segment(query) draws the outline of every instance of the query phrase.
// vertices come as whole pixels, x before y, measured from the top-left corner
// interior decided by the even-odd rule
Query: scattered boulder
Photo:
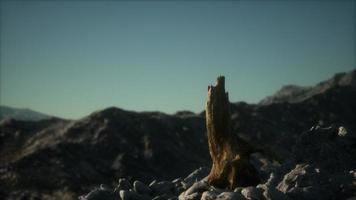
[[[195,193],[201,193],[205,191],[209,190],[209,186],[207,182],[203,181],[198,181],[200,182],[195,182],[187,191],[186,189],[185,195],[189,195]]]
[[[245,200],[245,199],[241,194],[233,192],[224,192],[220,194],[219,194],[216,199],[217,200]]]
[[[143,183],[140,181],[135,181],[133,185],[134,191],[135,191],[140,194],[149,194],[151,193],[151,189]]]
[[[119,193],[121,200],[151,200],[151,198],[150,197],[146,195],[142,195],[138,194],[137,193],[133,191],[121,190]]]
[[[117,200],[117,197],[114,192],[107,189],[101,188],[97,188],[93,190],[86,195],[81,196],[80,195],[79,200]]]
[[[243,188],[244,187],[236,187],[234,190],[234,192],[238,193],[242,193],[241,192]]]
[[[315,168],[307,164],[298,164],[295,168],[285,175],[282,181],[278,184],[277,189],[284,193],[288,196],[293,199],[325,199],[333,196],[332,191],[328,190],[329,184],[326,178],[326,175],[321,175],[319,171]]]
[[[173,183],[168,181],[164,181],[156,182],[158,181],[153,181],[149,186],[150,190],[155,194],[168,194],[175,193],[175,188]]]
[[[211,191],[206,191],[202,193],[201,200],[215,200],[218,194],[218,193]]]
[[[262,190],[263,191],[262,193],[263,197],[267,200],[286,200],[288,199],[286,195],[280,191],[276,189],[276,184],[274,173],[272,173],[271,172],[270,177],[266,183],[257,185],[256,188],[258,188]]]
[[[203,192],[207,191],[211,188],[210,187],[206,181],[204,180],[196,182],[193,185],[184,192],[179,195],[179,200],[185,200],[199,198],[201,197]]]
[[[299,186],[301,181],[305,181],[302,179],[304,178],[303,176],[307,173],[305,169],[309,169],[309,165],[304,164],[300,164],[296,166],[295,169],[291,170],[288,174],[285,175],[282,181],[283,182],[280,182],[277,188],[284,193],[286,193],[296,186]]]
[[[132,186],[128,180],[124,178],[120,178],[118,182],[118,184],[116,188],[117,191],[124,190],[128,190],[132,188]]]
[[[199,167],[201,168],[197,169],[187,176],[182,182],[183,187],[186,189],[192,186],[195,182],[199,181],[208,175],[209,172],[207,168],[203,167]]]
[[[200,200],[201,196],[201,193],[195,192],[197,193],[191,193],[193,194],[186,195],[182,193],[178,198],[180,200]]]
[[[159,195],[155,196],[152,200],[165,200],[172,199],[170,200],[178,199],[178,197],[177,196],[173,196],[168,194],[162,194],[164,195]]]
[[[262,190],[258,188],[251,186],[249,187],[245,187],[247,188],[242,189],[241,194],[246,198],[250,200],[260,200],[262,197]]]

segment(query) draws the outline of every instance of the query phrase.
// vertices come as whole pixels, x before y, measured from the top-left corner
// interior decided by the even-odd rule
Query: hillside
[[[0,121],[11,118],[19,120],[30,121],[38,121],[44,119],[49,119],[51,116],[38,112],[34,111],[30,109],[25,109],[15,108],[7,106],[0,106]]]

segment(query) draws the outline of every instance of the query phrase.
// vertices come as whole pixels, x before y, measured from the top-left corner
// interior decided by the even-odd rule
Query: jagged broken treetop
[[[208,92],[206,106],[206,123],[208,139],[209,149],[213,164],[208,178],[209,183],[218,187],[234,189],[237,186],[254,185],[259,182],[259,177],[257,172],[249,162],[248,154],[244,153],[249,151],[237,145],[237,137],[231,132],[230,113],[230,105],[227,92],[225,92],[225,76],[219,76],[216,81],[216,86],[208,86]]]

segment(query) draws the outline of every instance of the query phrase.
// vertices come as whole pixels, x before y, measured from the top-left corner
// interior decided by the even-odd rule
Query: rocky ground
[[[280,164],[281,163],[274,163],[260,155],[255,154],[251,157],[251,161],[256,167],[263,178],[262,182],[256,186],[242,187],[238,187],[233,190],[228,190],[214,187],[209,185],[206,180],[208,173],[208,168],[199,168],[186,177],[174,179],[173,181],[154,181],[147,185],[137,180],[133,182],[129,182],[124,178],[119,179],[117,183],[111,187],[103,185],[94,189],[87,194],[79,197],[79,199],[86,200],[99,200],[103,199],[114,200],[157,200],[161,199],[198,200],[243,200],[247,199],[262,200],[307,199],[319,200],[330,199],[352,199],[356,198],[356,160],[354,156],[356,155],[356,137],[350,137],[344,127],[326,127],[314,126],[309,130],[300,135],[297,142],[292,151],[294,156]]]
[[[204,113],[196,114],[186,111],[170,115],[158,112],[134,112],[112,107],[96,112],[79,120],[66,120],[55,118],[38,121],[25,121],[9,119],[0,122],[0,199],[77,199],[81,194],[83,199],[121,199],[153,198],[162,199],[176,198],[185,199],[222,199],[237,198],[264,199],[345,199],[355,196],[355,178],[356,98],[356,70],[338,75],[313,87],[287,87],[257,104],[249,104],[241,102],[231,104],[231,117],[233,130],[241,140],[266,149],[265,154],[254,154],[250,159],[259,171],[263,181],[260,185],[246,188],[237,188],[235,192],[207,186],[204,181],[211,164],[206,137]],[[186,178],[179,178],[201,167],[202,168]]]

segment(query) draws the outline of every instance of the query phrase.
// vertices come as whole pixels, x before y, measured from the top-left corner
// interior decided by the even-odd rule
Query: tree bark
[[[225,78],[221,76],[217,78],[216,85],[208,87],[208,95],[206,105],[206,123],[209,149],[212,160],[212,167],[208,179],[209,184],[222,188],[228,188],[232,189],[238,186],[246,186],[259,184],[260,180],[258,174],[254,167],[249,162],[249,150],[243,148],[238,146],[237,137],[232,132],[230,120],[230,105],[227,92],[225,92]]]

